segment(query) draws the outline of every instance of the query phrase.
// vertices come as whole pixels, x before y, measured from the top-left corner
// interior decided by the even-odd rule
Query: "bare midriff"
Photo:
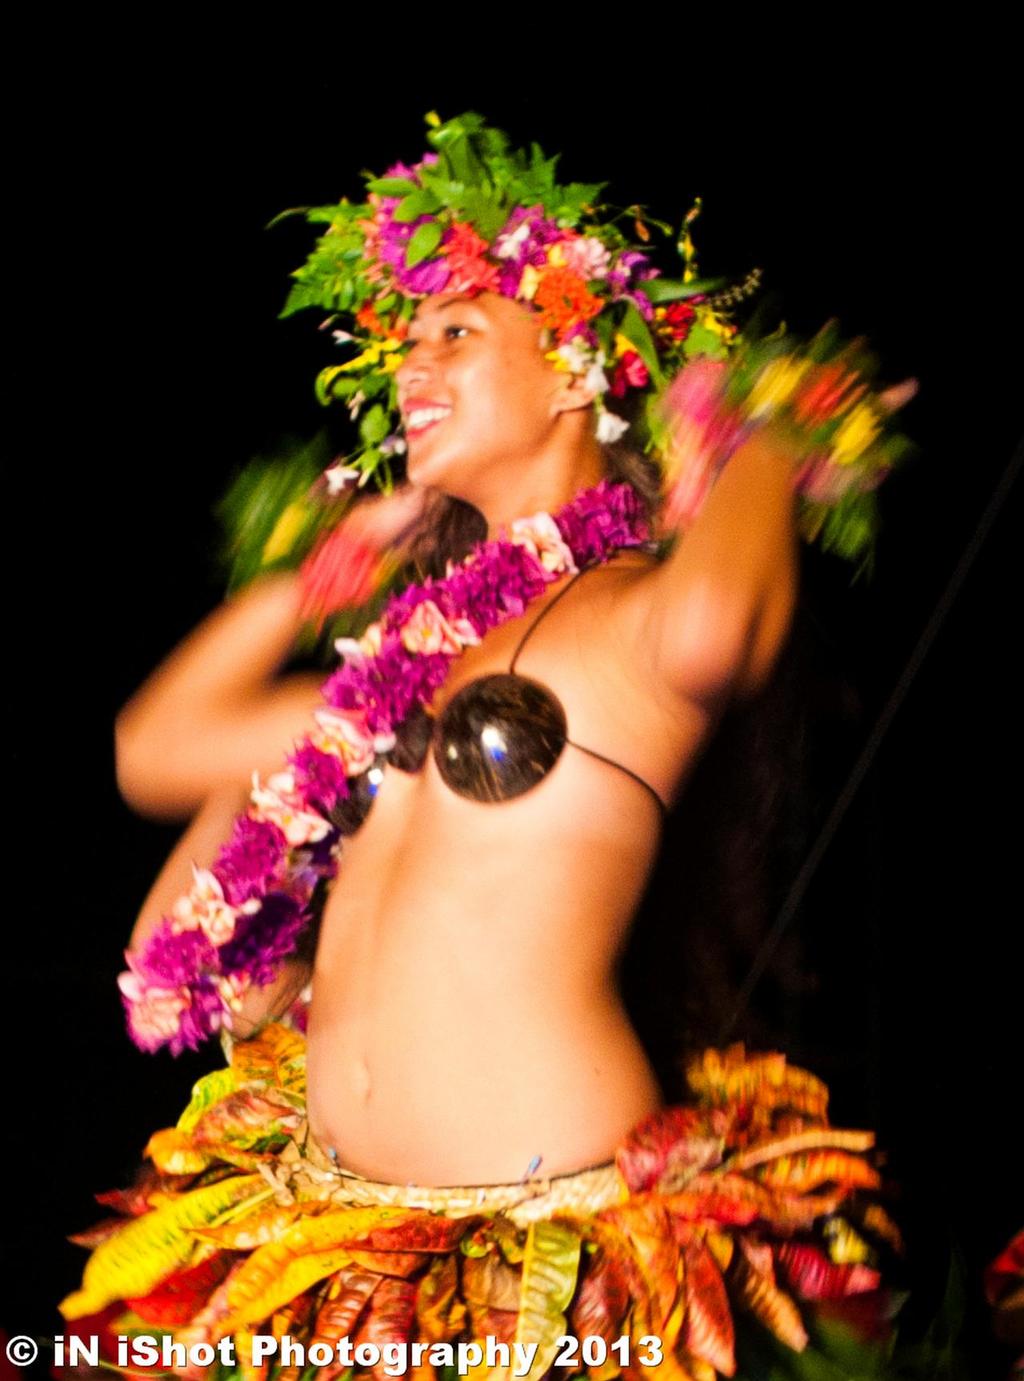
[[[366,823],[344,846],[338,877],[326,907],[314,974],[308,1038],[308,1102],[311,1134],[340,1167],[373,1179],[427,1185],[509,1183],[525,1176],[565,1174],[610,1160],[630,1128],[662,1103],[658,1083],[616,990],[615,968],[657,851],[661,824],[657,804],[641,785],[606,764],[566,746],[552,771],[535,788],[505,803],[480,803],[452,793],[429,756],[416,776],[388,767]],[[539,639],[519,670],[559,690],[574,739],[633,766],[666,795],[700,745],[699,715],[669,720],[666,711],[630,701],[613,668],[598,681],[586,652],[587,609],[553,611],[543,651]],[[474,676],[505,666],[515,630],[506,625],[464,655],[442,692],[445,698]],[[563,613],[574,619],[569,652],[555,625]]]

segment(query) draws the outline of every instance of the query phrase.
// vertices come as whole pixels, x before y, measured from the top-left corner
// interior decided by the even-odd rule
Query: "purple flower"
[[[648,257],[641,252],[629,250],[618,255],[615,266],[609,272],[607,278],[613,299],[617,299],[624,295],[630,296],[646,319],[650,320],[653,315],[653,311],[649,298],[636,288],[638,284],[658,276],[658,270],[650,264]]]
[[[218,853],[212,870],[223,888],[226,900],[235,906],[263,895],[286,863],[287,845],[282,831],[271,822],[241,816],[236,819],[231,838]]]
[[[615,547],[634,544],[639,540],[646,540],[648,533],[640,498],[630,484],[622,483],[614,484],[606,479],[553,516],[564,539],[573,551],[578,564],[586,564],[604,559],[608,552]]]
[[[383,176],[388,179],[395,178],[404,178],[419,184],[418,171],[418,165],[407,165],[399,161],[390,166],[385,172]]]
[[[218,973],[220,967],[217,949],[200,929],[173,934],[166,921],[156,929],[147,942],[140,955],[133,957],[132,969],[149,984],[163,988],[176,988],[193,983],[204,973]]]
[[[435,218],[424,215],[409,223],[396,222],[387,216],[380,228],[377,250],[380,259],[390,265],[397,279],[404,290],[410,293],[432,294],[442,291],[451,274],[450,266],[444,257],[428,259],[410,269],[406,265],[406,255],[409,242],[418,227]],[[397,204],[396,200],[387,210],[392,211]]]
[[[399,161],[390,166],[383,176],[387,178],[399,177],[408,179],[420,186],[421,180],[418,171],[424,166],[431,166],[437,163],[439,155],[435,152],[431,151],[425,153],[420,161],[413,165],[407,165]]]
[[[565,233],[555,222],[546,218],[541,205],[515,208],[494,241],[492,255],[500,264],[500,290],[503,295],[513,297],[517,295],[524,268],[529,264],[539,267],[547,263],[547,246],[563,238]]]
[[[575,339],[581,339],[594,350],[598,349],[600,345],[600,340],[595,330],[587,323],[583,321],[577,321],[565,331],[561,343],[566,344]]]
[[[627,250],[620,254],[617,261],[618,267],[628,272],[633,282],[636,283],[657,276],[657,269],[651,264],[648,256],[639,251]]]
[[[193,987],[191,1005],[182,1015],[178,1033],[168,1045],[172,1055],[177,1055],[185,1049],[198,1050],[204,1041],[221,1029],[225,1014],[221,998],[212,980],[204,979]]]
[[[426,260],[410,269],[403,265],[395,270],[395,275],[401,286],[407,293],[430,295],[442,292],[446,286],[451,276],[451,269],[447,260],[434,258]]]
[[[634,289],[628,295],[635,304],[645,320],[649,321],[653,320],[654,314],[653,306],[647,295],[639,289]]]
[[[232,939],[220,949],[221,965],[225,973],[248,975],[254,985],[263,986],[274,979],[284,958],[294,952],[298,937],[309,919],[301,904],[290,896],[275,892],[266,896],[259,911],[250,916],[240,919]]]
[[[380,207],[381,215],[380,234],[377,240],[377,255],[390,266],[399,283],[409,293],[439,293],[453,273],[447,258],[429,258],[411,268],[406,267],[405,256],[409,248],[409,241],[420,227],[435,219],[432,215],[417,215],[416,221],[394,221],[391,216],[398,205],[398,197],[384,197]]]
[[[341,759],[333,753],[325,753],[306,742],[289,755],[287,760],[293,768],[296,788],[307,802],[311,803],[320,814],[327,814],[337,802],[348,794],[347,776]]]

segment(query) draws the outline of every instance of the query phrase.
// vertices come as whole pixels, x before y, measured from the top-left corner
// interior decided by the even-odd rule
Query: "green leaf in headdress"
[[[714,292],[725,286],[727,280],[723,278],[696,280],[685,282],[663,278],[654,278],[643,282],[643,290],[651,302],[657,304],[670,301],[683,300],[701,294]]]
[[[443,230],[439,221],[431,220],[419,225],[406,246],[406,266],[411,268],[431,256],[440,243],[443,235]]]
[[[380,443],[387,434],[389,429],[388,418],[384,408],[379,405],[374,405],[363,417],[360,422],[359,431],[361,441],[367,446],[374,446]]]
[[[698,356],[704,356],[714,359],[721,359],[727,357],[728,349],[720,334],[698,322],[693,324],[684,342],[684,352],[688,360]]]
[[[369,191],[388,197],[405,197],[419,190],[417,183],[411,179],[400,177],[371,178],[366,184]]]
[[[662,380],[662,370],[652,336],[645,320],[633,303],[628,303],[619,328],[620,333],[632,344],[647,367],[655,383],[660,384]]]
[[[423,215],[432,215],[441,209],[440,203],[431,190],[425,188],[418,188],[403,198],[393,213],[393,221],[400,223],[410,223]]]

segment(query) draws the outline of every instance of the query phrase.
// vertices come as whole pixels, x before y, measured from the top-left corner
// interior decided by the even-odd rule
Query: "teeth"
[[[408,429],[415,430],[442,419],[450,413],[451,407],[435,407],[418,409],[407,414],[406,425]]]

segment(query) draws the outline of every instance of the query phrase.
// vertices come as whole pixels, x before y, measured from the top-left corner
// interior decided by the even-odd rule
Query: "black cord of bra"
[[[524,632],[514,652],[508,668],[508,675],[515,675],[515,664],[527,640],[547,614],[586,571],[598,567],[593,566],[580,568],[552,598]]]
[[[669,808],[650,784],[627,766],[614,760],[599,752],[567,738],[566,743],[624,772],[644,787],[656,802],[663,816],[668,816]]]
[[[940,629],[1000,511],[1024,459],[1023,441],[1011,457],[960,558],[852,769],[846,782],[790,888],[776,919],[758,950],[729,1018],[721,1029],[718,1044],[728,1042],[771,958],[800,904],[816,870],[870,766],[886,733]]]
[[[544,617],[586,571],[601,568],[597,565],[580,568],[554,596],[523,634],[509,664],[508,674],[515,674],[515,664],[526,642]],[[640,784],[655,799],[662,816],[668,816],[669,809],[659,795],[642,777],[627,766],[616,761],[599,752],[566,737],[565,743],[624,772]]]

